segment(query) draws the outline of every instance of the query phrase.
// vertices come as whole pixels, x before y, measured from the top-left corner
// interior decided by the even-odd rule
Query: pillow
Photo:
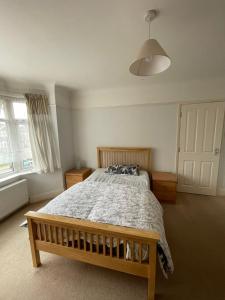
[[[137,165],[121,165],[115,164],[110,166],[109,166],[105,172],[106,173],[113,175],[111,174],[117,174],[130,175],[139,176],[139,166]]]

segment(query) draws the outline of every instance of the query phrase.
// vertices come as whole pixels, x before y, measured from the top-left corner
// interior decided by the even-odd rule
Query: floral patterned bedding
[[[160,235],[160,240],[157,247],[160,265],[165,276],[169,273],[173,273],[173,264],[169,248],[166,239],[163,222],[163,212],[162,207],[149,188],[149,178],[147,173],[143,171],[140,172],[140,176],[124,175],[112,175],[106,174],[104,169],[98,169],[84,181],[73,186],[61,194],[51,201],[45,206],[38,211],[40,212],[50,214],[66,216],[98,222],[130,227],[139,229],[157,231]],[[143,260],[147,249],[142,249]],[[138,256],[138,249],[135,250],[136,254]],[[129,253],[126,254],[129,258]]]

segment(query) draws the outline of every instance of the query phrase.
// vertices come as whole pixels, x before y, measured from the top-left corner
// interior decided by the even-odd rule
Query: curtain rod
[[[17,99],[25,99],[25,95],[26,93],[31,94],[36,94],[35,92],[31,92],[27,91],[23,93],[16,93],[4,91],[0,90],[0,97],[16,98]],[[48,96],[48,94],[46,93],[38,93],[38,94],[46,96]]]
[[[22,99],[24,100],[25,98],[25,96],[21,94],[15,95],[3,93],[0,92],[0,98],[10,98],[10,99],[14,98],[19,100]]]

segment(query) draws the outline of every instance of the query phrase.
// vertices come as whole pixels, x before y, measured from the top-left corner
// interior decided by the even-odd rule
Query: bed
[[[149,174],[150,170],[150,148],[129,148],[97,147],[98,169],[88,178],[83,182],[75,185],[51,201],[47,205],[37,212],[30,212],[26,214],[28,225],[33,266],[38,268],[41,264],[39,251],[49,252],[72,259],[123,272],[143,277],[148,279],[148,300],[154,300],[155,288],[156,258],[158,253],[161,267],[165,276],[174,269],[168,245],[166,241],[162,217],[162,208],[150,190]],[[120,175],[109,175],[105,173],[107,166],[114,164],[138,164],[141,169],[140,176]]]

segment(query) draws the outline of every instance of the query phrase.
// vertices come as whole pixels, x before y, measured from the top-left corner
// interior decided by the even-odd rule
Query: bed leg
[[[33,267],[34,267],[36,268],[41,266],[40,255],[39,251],[37,250],[36,249],[34,253],[32,250],[32,255]]]
[[[40,256],[39,250],[36,249],[35,240],[34,236],[35,238],[34,224],[33,224],[31,219],[29,217],[28,220],[28,224],[29,236],[31,251],[32,259],[33,263],[33,267],[39,267],[41,265]]]
[[[155,243],[151,243],[150,246],[149,264],[149,268],[148,283],[148,300],[154,300],[155,298],[155,286],[156,268],[156,248],[157,244]]]

